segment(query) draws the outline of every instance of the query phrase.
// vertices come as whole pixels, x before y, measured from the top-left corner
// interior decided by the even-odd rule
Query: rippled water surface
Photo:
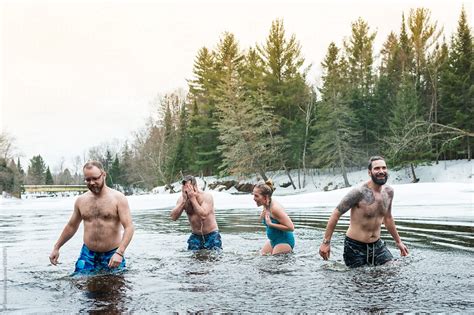
[[[329,213],[329,209],[288,210],[296,226],[296,246],[294,254],[277,257],[261,257],[258,253],[265,240],[264,228],[257,222],[258,211],[235,209],[218,211],[218,222],[223,239],[224,251],[219,255],[207,252],[192,253],[185,250],[189,230],[185,217],[175,222],[168,220],[168,210],[133,210],[133,217],[136,228],[135,236],[126,254],[128,270],[120,275],[103,275],[88,277],[69,277],[82,244],[82,230],[61,249],[60,266],[49,265],[48,254],[72,212],[60,210],[0,210],[0,236],[2,251],[0,279],[1,310],[16,313],[70,313],[102,311],[143,313],[154,312],[312,312],[341,312],[345,311],[369,313],[392,312],[474,312],[474,224],[471,216],[450,218],[448,208],[446,218],[416,218],[417,206],[412,217],[395,219],[402,238],[409,248],[411,256],[401,258],[390,237],[384,232],[383,237],[397,260],[389,265],[348,270],[342,263],[343,238],[348,222],[346,217],[341,218],[334,236],[331,261],[322,261],[317,254]]]

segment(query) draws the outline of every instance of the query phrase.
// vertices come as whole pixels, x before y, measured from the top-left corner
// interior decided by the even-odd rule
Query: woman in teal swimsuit
[[[263,206],[263,208],[260,219],[265,226],[268,239],[269,239],[262,248],[261,253],[263,255],[272,254],[283,254],[292,252],[295,242],[293,233],[294,229],[294,224],[284,209],[282,205],[271,199],[274,190],[272,181],[269,180],[264,183],[259,183],[254,187],[253,192],[254,200],[258,206]]]

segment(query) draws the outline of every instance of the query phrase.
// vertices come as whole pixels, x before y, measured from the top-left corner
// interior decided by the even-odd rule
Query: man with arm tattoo
[[[365,265],[381,265],[393,259],[392,255],[380,238],[382,222],[388,231],[396,242],[396,246],[400,249],[401,256],[408,256],[408,250],[401,240],[395,225],[392,215],[392,203],[394,195],[393,188],[385,184],[388,178],[388,170],[384,159],[378,155],[370,158],[368,166],[368,174],[370,179],[361,186],[353,189],[343,198],[330,217],[328,222],[323,241],[318,252],[325,261],[330,257],[330,241],[336,225],[340,217],[350,209],[350,224],[346,234],[343,257],[346,265],[351,268],[359,267]]]

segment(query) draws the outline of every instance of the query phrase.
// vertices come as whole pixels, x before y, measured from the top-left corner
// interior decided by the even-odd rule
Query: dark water
[[[391,265],[347,270],[342,263],[343,239],[348,220],[341,220],[334,236],[331,260],[325,263],[317,254],[329,213],[327,209],[288,210],[296,226],[296,246],[294,254],[277,257],[261,257],[258,253],[265,240],[264,228],[257,223],[258,211],[233,209],[218,212],[218,222],[223,238],[224,252],[219,255],[204,252],[195,254],[185,251],[188,234],[187,220],[183,218],[176,222],[169,221],[167,210],[137,210],[133,212],[136,234],[126,254],[128,271],[121,275],[106,275],[76,278],[70,276],[82,242],[82,230],[61,249],[60,266],[50,266],[48,258],[52,246],[70,215],[70,211],[50,210],[0,210],[0,238],[2,247],[0,273],[0,309],[8,313],[91,313],[107,311],[111,313],[194,312],[248,312],[252,313],[297,312],[346,312],[369,313],[402,312],[474,312],[474,224],[471,216],[464,218],[396,218],[398,229],[410,252],[410,257],[399,258],[399,253],[390,237],[384,232],[383,237],[397,260]]]

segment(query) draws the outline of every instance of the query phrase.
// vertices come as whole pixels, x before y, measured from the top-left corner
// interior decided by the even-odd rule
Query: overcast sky
[[[152,109],[151,104],[155,97],[179,88],[186,88],[186,79],[191,79],[194,59],[199,47],[215,48],[223,31],[233,32],[243,49],[265,42],[273,19],[282,18],[288,35],[295,34],[301,45],[307,64],[313,64],[308,81],[315,82],[320,75],[320,64],[331,40],[340,46],[344,38],[350,35],[351,23],[361,16],[377,34],[375,48],[377,53],[390,31],[399,31],[402,12],[407,16],[410,8],[425,7],[431,10],[431,19],[443,27],[447,39],[455,30],[463,3],[472,29],[472,2],[459,0],[427,1],[344,1],[340,0],[316,1],[272,0],[232,1],[50,1],[4,1],[0,3],[1,56],[0,121],[2,130],[14,137],[18,152],[23,155],[24,165],[34,155],[41,154],[53,171],[57,168],[62,157],[71,166],[73,157],[86,153],[90,147],[117,139],[122,141],[141,128]]]

